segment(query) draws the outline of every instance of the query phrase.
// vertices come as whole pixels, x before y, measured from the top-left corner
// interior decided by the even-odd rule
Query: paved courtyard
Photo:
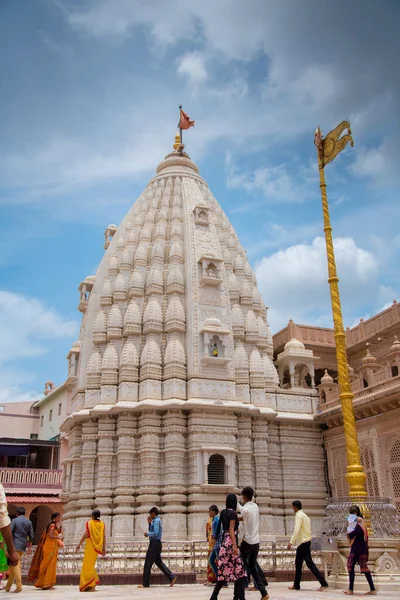
[[[144,598],[148,600],[208,600],[213,590],[202,585],[193,584],[191,585],[177,585],[172,588],[168,586],[155,586],[148,589],[139,589],[135,586],[99,586],[95,594],[96,599],[118,599],[123,600]],[[298,592],[289,592],[287,583],[273,583],[269,585],[270,600],[343,600],[345,596],[338,590],[328,590],[322,593],[316,591],[319,584],[305,582],[302,590]],[[44,597],[53,600],[73,600],[83,597],[76,587],[68,586],[59,586],[55,590],[46,592],[28,587],[25,587],[21,594],[17,596],[19,600],[30,599],[42,600]],[[222,600],[232,599],[233,587],[231,585],[230,589],[221,591],[219,597]],[[393,600],[399,597],[397,593],[378,594],[381,600]],[[260,595],[256,592],[247,592],[246,599],[258,600]],[[361,593],[354,596],[362,597]],[[4,590],[0,594],[5,596]]]

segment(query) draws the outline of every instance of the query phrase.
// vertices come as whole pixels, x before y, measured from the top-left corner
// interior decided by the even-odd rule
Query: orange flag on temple
[[[195,121],[190,120],[189,116],[180,108],[180,115],[179,128],[183,130],[186,130],[194,126],[195,122]]]

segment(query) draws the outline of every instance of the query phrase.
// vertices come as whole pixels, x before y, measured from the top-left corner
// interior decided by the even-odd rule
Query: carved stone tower
[[[280,389],[265,305],[258,290],[256,279],[232,226],[188,155],[179,148],[167,155],[118,228],[111,224],[105,231],[105,254],[97,273],[81,290],[79,309],[83,314],[79,343],[74,344],[68,379],[74,386],[71,414],[63,428],[69,435],[69,453],[64,465],[65,531],[67,539],[80,537],[84,522],[93,507],[100,508],[112,541],[142,539],[149,507],[157,504],[163,513],[164,539],[203,539],[205,513],[212,502],[223,506],[225,494],[250,484],[255,487],[262,518],[262,536],[285,533],[292,498],[308,499],[309,512],[322,521],[325,490],[324,458],[319,427],[312,421],[318,393],[313,389],[298,391]]]

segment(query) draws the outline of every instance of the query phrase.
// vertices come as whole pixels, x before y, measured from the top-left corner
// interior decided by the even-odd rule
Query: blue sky
[[[180,102],[197,125],[185,135],[186,148],[232,222],[256,271],[274,332],[292,318],[297,322],[331,325],[322,233],[322,223],[313,134],[318,123],[325,134],[342,120],[350,118],[355,144],[326,169],[346,326],[381,309],[399,295],[398,268],[400,253],[399,151],[400,5],[393,0],[284,0],[175,0],[166,4],[164,0],[35,0],[20,2],[5,0],[0,5],[0,64],[2,72],[0,158],[0,206],[2,226],[0,240],[0,402],[36,398],[49,378],[59,385],[67,374],[65,357],[79,330],[78,284],[86,275],[94,273],[103,255],[103,231],[110,222],[119,223],[173,143]]]

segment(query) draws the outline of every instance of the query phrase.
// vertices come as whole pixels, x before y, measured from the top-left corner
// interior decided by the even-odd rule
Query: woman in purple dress
[[[343,592],[347,595],[354,595],[355,563],[359,564],[361,573],[364,573],[370,588],[366,595],[377,595],[370,570],[367,563],[368,561],[368,533],[359,507],[355,505],[352,505],[349,510],[350,514],[354,514],[363,520],[358,519],[354,530],[348,533],[348,538],[350,542],[350,553],[348,559],[347,566],[349,573],[349,589]]]
[[[238,545],[237,535],[239,524],[236,510],[237,508],[237,498],[235,494],[228,494],[226,498],[226,508],[221,512],[217,532],[217,539],[222,527],[223,533],[221,547],[219,551],[218,562],[218,573],[217,582],[210,600],[216,600],[221,589],[225,586],[227,582],[234,582],[234,600],[245,600],[245,593],[246,573]]]

